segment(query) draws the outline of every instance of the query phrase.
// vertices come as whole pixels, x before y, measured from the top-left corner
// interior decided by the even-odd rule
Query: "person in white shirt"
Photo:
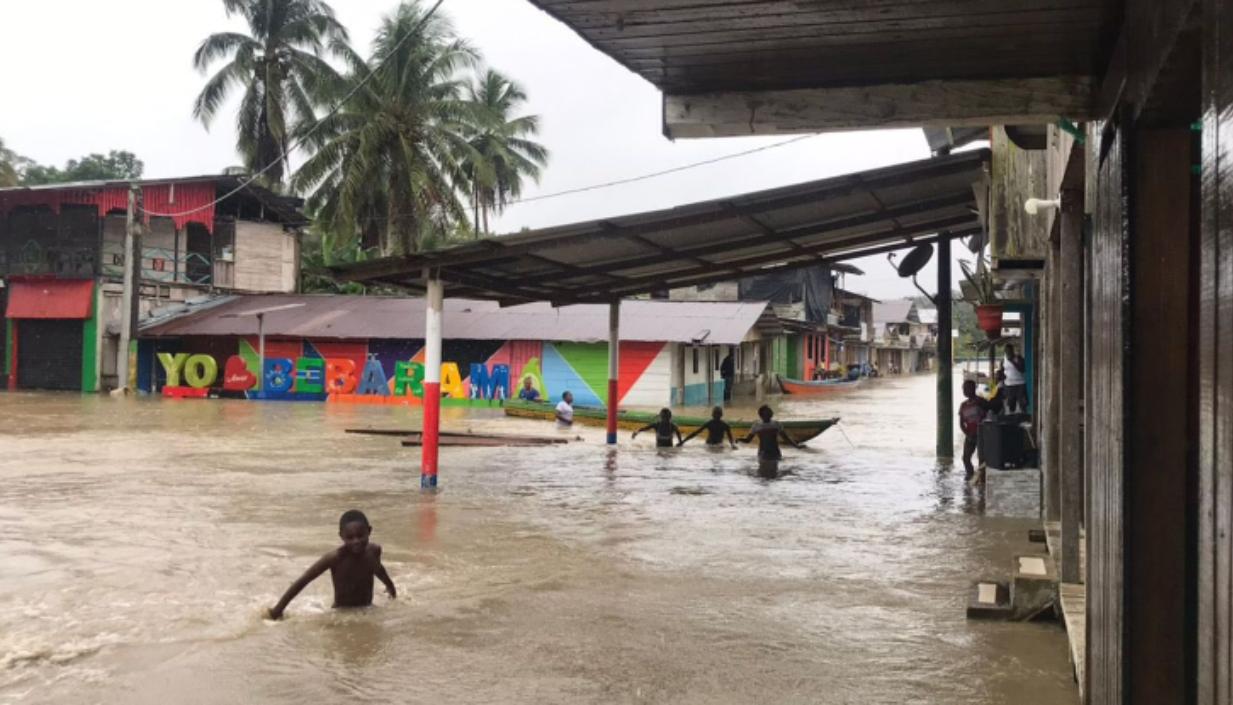
[[[561,401],[557,405],[555,409],[555,415],[557,422],[558,428],[568,428],[572,427],[574,414],[572,405],[573,397],[572,392],[564,391]]]
[[[1005,390],[1005,413],[1027,413],[1027,408],[1026,379],[1025,381],[1026,363],[1023,357],[1017,354],[1014,346],[1007,344],[1005,348],[1003,367],[1005,378],[1003,386]]]

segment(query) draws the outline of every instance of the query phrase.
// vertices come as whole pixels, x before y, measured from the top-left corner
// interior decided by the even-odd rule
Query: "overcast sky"
[[[67,159],[112,149],[129,149],[145,162],[148,178],[214,173],[239,162],[234,149],[234,101],[221,113],[209,131],[191,117],[192,101],[206,79],[191,67],[192,52],[209,32],[244,28],[239,18],[226,18],[219,0],[112,0],[108,2],[42,0],[5,3],[0,78],[0,136],[9,148],[43,163],[62,164]],[[569,29],[524,0],[446,0],[441,11],[451,17],[458,32],[478,46],[488,64],[520,82],[531,97],[528,110],[542,116],[541,140],[551,151],[551,161],[540,184],[530,186],[525,196],[548,194],[653,172],[783,141],[785,137],[668,141],[661,133],[661,97],[656,88],[591,47]],[[884,166],[929,156],[925,140],[918,130],[826,134],[757,154],[637,183],[512,206],[499,221],[503,232],[656,209]],[[334,0],[333,6],[358,48],[367,48],[381,17],[394,7],[394,0]],[[868,274],[847,279],[847,288],[888,299],[917,293],[909,282],[898,279],[883,256],[853,262]]]

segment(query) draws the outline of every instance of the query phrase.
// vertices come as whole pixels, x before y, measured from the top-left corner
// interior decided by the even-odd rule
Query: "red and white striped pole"
[[[607,443],[614,446],[617,442],[617,418],[619,397],[618,390],[619,362],[619,329],[620,301],[610,302],[609,317],[608,375],[607,434]]]
[[[422,469],[421,490],[436,490],[438,483],[439,432],[440,422],[440,389],[442,358],[443,283],[437,275],[430,273],[426,278],[426,312],[425,363],[423,390]]]

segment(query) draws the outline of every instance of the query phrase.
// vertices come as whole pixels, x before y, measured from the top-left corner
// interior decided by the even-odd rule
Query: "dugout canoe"
[[[839,422],[839,418],[781,421],[787,434],[798,443],[809,441]],[[548,420],[555,420],[555,405],[514,400],[507,400],[504,405],[505,414],[514,417]],[[637,430],[656,421],[659,415],[655,412],[622,410],[618,414],[618,427],[627,431]],[[606,427],[606,409],[574,406],[574,423],[591,426]],[[681,416],[674,414],[673,419],[685,436],[708,422],[710,417]],[[746,419],[736,419],[725,417],[736,437],[740,438],[749,432],[753,422]]]
[[[796,395],[819,395],[852,389],[860,385],[863,380],[831,380],[811,381],[799,380],[777,376],[779,384],[785,394]]]

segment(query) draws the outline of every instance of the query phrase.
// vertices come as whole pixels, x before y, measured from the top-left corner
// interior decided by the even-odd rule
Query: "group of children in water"
[[[334,608],[366,607],[371,605],[375,580],[382,582],[391,600],[397,596],[396,588],[381,562],[382,548],[369,540],[373,529],[364,513],[355,509],[344,512],[339,521],[339,536],[343,544],[326,553],[289,587],[276,605],[265,611],[264,617],[274,620],[281,619],[288,604],[309,584],[328,570],[334,587]],[[723,448],[725,441],[734,449],[738,441],[733,436],[731,428],[723,419],[723,409],[717,406],[713,409],[711,420],[684,438],[669,409],[662,409],[657,420],[633,433],[633,437],[644,431],[655,431],[657,447],[672,448],[674,436],[678,447],[706,431],[706,446]],[[802,447],[787,434],[782,424],[773,420],[773,411],[764,404],[757,410],[760,421],[753,424],[748,434],[738,442],[748,443],[757,438],[759,442],[759,476],[778,477],[778,461],[782,458],[780,439],[797,448]]]

